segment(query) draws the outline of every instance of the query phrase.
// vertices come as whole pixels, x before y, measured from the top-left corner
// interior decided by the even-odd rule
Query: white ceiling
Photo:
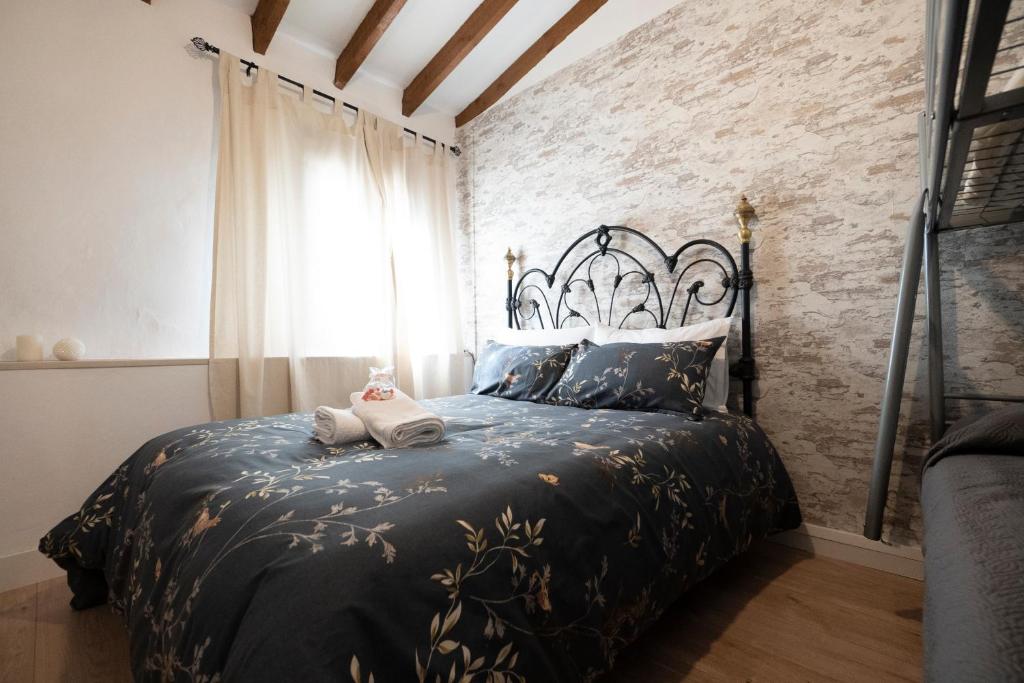
[[[428,99],[417,113],[434,112],[455,116],[479,94],[574,4],[576,0],[520,0]],[[361,73],[400,89],[405,88],[479,4],[480,0],[409,0],[360,68]],[[547,56],[511,90],[507,97],[529,87],[676,5],[681,0],[611,0]],[[315,51],[337,57],[372,4],[374,0],[291,0],[279,30]],[[219,0],[251,14],[259,0]]]

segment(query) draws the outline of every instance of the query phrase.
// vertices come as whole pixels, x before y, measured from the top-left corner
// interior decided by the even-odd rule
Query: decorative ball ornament
[[[75,338],[70,337],[62,339],[55,344],[53,348],[53,354],[56,359],[63,361],[75,361],[80,360],[84,357],[85,351],[85,346],[83,342]]]

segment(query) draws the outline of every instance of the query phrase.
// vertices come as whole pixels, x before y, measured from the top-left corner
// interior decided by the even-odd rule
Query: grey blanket
[[[923,463],[923,472],[947,456],[968,454],[1005,455],[1024,456],[1024,404],[999,410],[980,418],[963,420],[953,425],[945,435],[930,450]]]
[[[1024,680],[1024,408],[1016,407],[997,412],[973,422],[955,425],[935,446],[925,460],[922,485],[922,509],[924,521],[925,577],[924,643],[926,681],[997,681]]]

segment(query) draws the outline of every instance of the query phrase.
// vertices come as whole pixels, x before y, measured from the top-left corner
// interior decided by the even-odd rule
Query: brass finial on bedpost
[[[507,291],[506,306],[508,318],[507,324],[509,329],[512,329],[515,321],[515,311],[516,307],[514,303],[513,294],[513,280],[514,274],[512,267],[516,260],[516,257],[509,246],[505,258],[507,265]]]
[[[739,238],[741,243],[745,244],[749,243],[752,235],[749,225],[751,220],[757,216],[754,208],[743,194],[736,206],[734,214],[739,224]]]
[[[754,207],[750,204],[745,195],[742,195],[733,212],[739,225],[740,253],[740,263],[734,286],[738,288],[742,304],[741,351],[741,356],[737,364],[737,374],[742,379],[743,387],[742,403],[744,415],[754,417],[753,384],[756,374],[751,335],[751,307],[750,303],[753,275],[750,265],[750,241],[752,233],[749,227],[750,221],[757,216]]]

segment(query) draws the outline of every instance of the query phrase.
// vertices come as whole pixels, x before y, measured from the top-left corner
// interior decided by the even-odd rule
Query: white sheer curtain
[[[440,146],[424,145],[418,135],[412,142],[398,125],[367,115],[364,125],[370,158],[382,188],[384,228],[390,238],[394,279],[394,310],[395,332],[392,356],[404,391],[419,397],[448,395],[463,392],[466,386],[465,365],[458,313],[457,267],[453,237],[452,182],[449,172],[448,151]]]
[[[280,90],[276,74],[260,69],[252,86],[242,75],[237,58],[222,53],[220,68],[222,99],[211,325],[211,403],[215,418],[264,415],[292,410],[310,410],[320,404],[348,406],[348,394],[364,385],[369,365],[396,364],[400,387],[418,397],[463,391],[464,385],[452,249],[451,194],[444,151],[429,152],[417,142],[408,144],[397,127],[361,113],[350,126],[339,112],[320,111],[306,91],[301,98]],[[414,300],[439,302],[429,317]],[[417,262],[414,251],[427,256]]]

